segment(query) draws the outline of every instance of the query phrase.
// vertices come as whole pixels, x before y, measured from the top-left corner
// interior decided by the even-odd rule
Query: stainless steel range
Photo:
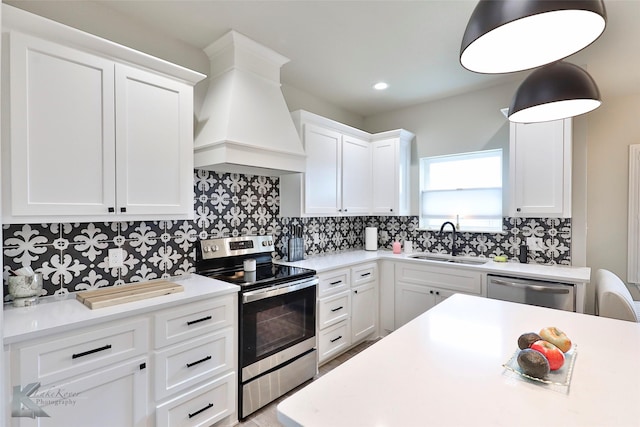
[[[274,247],[273,236],[247,236],[202,240],[196,250],[196,273],[241,286],[239,296],[239,399],[238,412],[241,419],[315,376],[317,372],[316,335],[316,290],[318,279],[314,270],[280,265],[272,263],[272,254]]]

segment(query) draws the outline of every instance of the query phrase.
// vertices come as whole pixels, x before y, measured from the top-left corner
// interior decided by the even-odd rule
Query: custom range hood
[[[232,30],[204,49],[211,62],[209,88],[196,126],[194,146],[194,168],[207,170],[273,176],[304,171],[306,155],[280,88],[280,69],[289,59]]]

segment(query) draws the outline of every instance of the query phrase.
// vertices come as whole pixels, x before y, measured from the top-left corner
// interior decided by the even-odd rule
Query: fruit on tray
[[[545,340],[538,340],[532,344],[530,348],[531,350],[540,352],[548,361],[550,370],[553,371],[561,368],[564,363],[565,359],[564,354],[560,349],[553,344]]]
[[[548,360],[541,352],[531,349],[522,349],[517,356],[517,362],[524,374],[537,378],[543,379],[550,373],[550,365]]]
[[[571,341],[565,333],[556,327],[551,326],[543,328],[539,333],[540,337],[544,340],[549,342],[553,344],[557,347],[564,353],[565,353],[571,349],[572,343]]]
[[[535,342],[541,339],[542,339],[539,335],[533,332],[529,332],[521,335],[518,339],[518,346],[521,350],[529,348]]]

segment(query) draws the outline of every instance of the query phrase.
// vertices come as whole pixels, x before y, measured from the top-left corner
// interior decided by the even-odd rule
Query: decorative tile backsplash
[[[279,218],[279,177],[252,176],[196,170],[194,176],[194,220],[93,223],[3,224],[4,277],[12,270],[27,266],[43,274],[46,295],[59,294],[119,284],[174,276],[194,272],[195,244],[201,238],[253,234],[274,234],[276,249],[275,258],[287,260],[287,244],[291,225],[303,225],[306,256],[364,247],[364,227],[378,227],[378,247],[390,249],[393,242],[411,240],[416,251],[449,253],[451,245],[451,232],[440,235],[436,232],[418,230],[418,217],[339,217]],[[461,254],[491,258],[497,254],[517,259],[520,244],[529,236],[543,238],[545,251],[530,253],[530,262],[563,264],[570,265],[571,219],[543,218],[504,218],[503,233],[458,233],[457,246]],[[108,268],[108,251],[120,247],[124,252],[123,267]]]

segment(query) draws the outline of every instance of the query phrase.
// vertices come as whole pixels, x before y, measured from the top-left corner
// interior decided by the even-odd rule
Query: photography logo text
[[[13,396],[11,413],[12,417],[27,417],[31,418],[48,417],[50,416],[44,411],[43,407],[66,406],[75,406],[79,393],[65,390],[61,388],[51,388],[47,390],[39,391],[40,383],[30,383],[23,388],[20,386],[13,386]]]

